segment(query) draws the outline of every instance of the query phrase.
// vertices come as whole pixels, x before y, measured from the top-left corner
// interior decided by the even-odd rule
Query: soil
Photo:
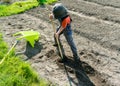
[[[20,31],[24,31],[33,29],[34,30],[40,32],[41,36],[39,41],[35,43],[35,47],[33,49],[29,44],[29,43],[22,39],[16,47],[16,54],[21,56],[23,60],[30,62],[32,67],[37,71],[40,76],[50,81],[58,86],[92,86],[120,86],[120,57],[120,32],[119,34],[120,28],[119,18],[120,19],[119,13],[120,15],[120,8],[114,6],[119,5],[114,3],[113,4],[109,2],[109,3],[100,2],[96,0],[59,0],[59,2],[64,3],[65,6],[69,9],[69,13],[71,16],[73,20],[72,24],[73,32],[73,37],[78,50],[79,55],[81,60],[78,64],[73,60],[72,53],[64,37],[65,36],[61,36],[61,40],[63,44],[65,51],[66,54],[68,58],[67,62],[63,63],[59,63],[58,60],[61,58],[57,55],[55,47],[53,46],[54,42],[53,36],[54,32],[51,22],[48,17],[48,14],[50,14],[52,5],[47,5],[44,7],[40,7],[40,6],[32,9],[21,14],[5,17],[1,17],[0,20],[0,29],[3,34],[4,40],[11,46],[16,41],[16,37],[13,37],[13,34]],[[59,22],[55,21],[55,22],[57,28],[58,23]],[[107,5],[110,3],[111,5]]]

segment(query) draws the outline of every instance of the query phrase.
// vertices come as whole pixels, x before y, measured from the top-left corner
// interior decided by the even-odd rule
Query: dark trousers
[[[59,35],[63,34],[64,34],[65,38],[66,38],[67,42],[69,45],[72,51],[74,59],[76,60],[80,58],[79,57],[77,53],[77,49],[72,36],[72,33],[68,34],[69,32],[70,31],[66,29]],[[60,35],[58,38],[58,39],[62,53],[63,57],[65,56],[65,52],[64,51],[63,46],[60,40]],[[57,46],[56,48],[58,52],[59,56],[61,56],[60,53],[59,47]],[[54,35],[55,42],[57,45],[57,41]],[[68,26],[68,28],[69,28],[69,27]]]

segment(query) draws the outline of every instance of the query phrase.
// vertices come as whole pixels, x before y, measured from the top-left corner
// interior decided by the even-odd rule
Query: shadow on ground
[[[31,46],[29,42],[26,43],[26,47],[24,51],[20,52],[17,52],[16,56],[17,55],[23,54],[27,57],[23,59],[26,60],[30,59],[39,53],[40,53],[43,48],[42,43],[41,43],[37,41],[37,43],[36,41],[34,47]]]
[[[92,71],[92,72],[95,71],[90,68],[91,67],[87,65],[89,64],[83,63],[85,62],[77,63],[73,60],[72,59],[68,59],[67,62],[63,63],[65,64],[57,63],[59,66],[60,67],[64,68],[68,79],[69,81],[70,86],[96,86],[92,83],[94,82],[91,82],[91,81],[87,75],[88,72],[89,74],[91,69]],[[77,80],[75,80],[71,77],[69,73],[70,73],[74,74]]]

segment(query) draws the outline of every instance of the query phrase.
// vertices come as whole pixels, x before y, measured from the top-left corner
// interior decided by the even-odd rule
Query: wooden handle
[[[63,55],[62,52],[59,41],[57,37],[55,35],[55,37],[57,41],[58,46],[60,53],[62,59],[63,59]],[[55,25],[53,20],[51,20],[54,32],[55,34],[56,32]]]

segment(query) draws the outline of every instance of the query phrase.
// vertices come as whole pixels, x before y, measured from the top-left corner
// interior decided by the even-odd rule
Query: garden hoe
[[[58,38],[55,36],[55,37],[57,41],[58,46],[60,53],[61,59],[63,59],[63,55],[62,52]],[[54,32],[55,34],[56,32],[55,25],[53,20],[51,20]]]
[[[26,41],[28,41],[33,48],[36,40],[37,41],[38,41],[40,37],[40,33],[36,31],[30,30],[32,31],[21,31],[14,34],[13,35],[13,36],[22,35],[21,37],[17,38],[17,40],[10,49],[0,62],[1,65],[9,55],[11,52],[12,50],[13,52],[13,50],[18,43],[21,39],[26,39]]]
[[[58,38],[55,36],[56,40],[57,40],[57,44],[60,52],[61,59],[63,59],[63,55],[62,52]],[[64,65],[65,71],[68,78],[69,84],[71,86],[72,86],[71,79],[70,78],[66,67],[64,63]],[[51,19],[52,24],[54,32],[55,34],[56,32],[55,25],[53,20]]]

